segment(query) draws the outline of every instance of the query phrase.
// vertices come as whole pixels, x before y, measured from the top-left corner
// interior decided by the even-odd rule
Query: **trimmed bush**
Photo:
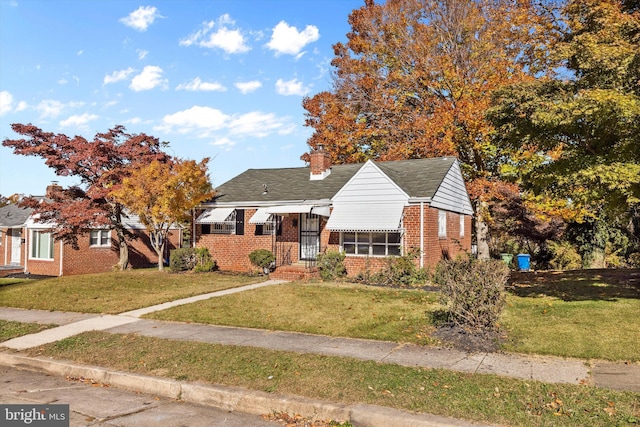
[[[192,270],[197,273],[206,272],[210,272],[216,270],[217,266],[216,262],[212,259],[210,254],[207,248],[195,248],[196,264]]]
[[[486,331],[495,330],[501,313],[505,304],[505,285],[510,274],[509,269],[501,260],[477,260],[468,256],[452,260],[441,261],[436,267],[433,280],[441,286],[442,303],[447,306],[450,322],[463,328],[475,331]]]
[[[551,258],[549,262],[550,267],[555,270],[567,270],[580,269],[582,265],[582,260],[580,255],[576,249],[571,243],[566,241],[558,243],[559,242],[550,241],[548,245]]]
[[[195,266],[197,262],[196,250],[193,248],[180,248],[178,249],[171,250],[170,255],[170,269],[174,272],[188,271],[192,270]]]
[[[250,262],[254,265],[261,268],[261,269],[270,268],[272,264],[275,260],[275,257],[271,251],[266,249],[257,249],[250,253],[249,256]]]
[[[320,275],[323,280],[334,280],[346,275],[346,269],[344,264],[345,254],[338,251],[329,250],[324,253],[317,256],[317,264],[320,269]]]

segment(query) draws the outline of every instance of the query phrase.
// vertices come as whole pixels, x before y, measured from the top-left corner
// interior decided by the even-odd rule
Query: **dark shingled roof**
[[[217,194],[213,201],[227,204],[251,202],[257,204],[279,201],[295,201],[331,199],[355,174],[364,164],[343,164],[332,166],[330,175],[322,180],[310,180],[310,167],[267,169],[250,169],[235,177],[216,188]],[[374,162],[377,166],[411,197],[432,197],[436,191],[454,162],[454,157],[437,158],[380,162]],[[265,184],[267,188],[267,193],[263,195]]]
[[[0,227],[6,228],[17,227],[22,226],[26,221],[30,215],[33,209],[27,208],[22,208],[15,204],[11,204],[0,208]]]

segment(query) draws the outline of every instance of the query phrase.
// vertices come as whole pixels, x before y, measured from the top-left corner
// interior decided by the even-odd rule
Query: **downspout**
[[[23,227],[23,232],[25,237],[24,240],[25,241],[24,248],[24,274],[28,273],[28,248],[29,244],[28,235],[28,231],[27,227]]]
[[[63,260],[64,252],[63,247],[64,249],[64,243],[61,239],[60,241],[60,259],[59,272],[59,276],[62,276],[63,274]]]
[[[196,211],[194,207],[192,210],[192,219],[191,223],[192,223],[191,243],[191,247],[194,248],[196,247],[196,218],[195,213]]]
[[[424,268],[424,202],[421,201],[420,204],[420,268]]]

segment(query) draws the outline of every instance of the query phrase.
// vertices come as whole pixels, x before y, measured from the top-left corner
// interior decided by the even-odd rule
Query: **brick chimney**
[[[46,187],[46,193],[45,197],[51,199],[52,199],[54,194],[59,192],[62,190],[62,186],[61,186],[56,182],[58,181],[52,181],[52,183]]]
[[[331,172],[331,157],[329,153],[325,151],[322,145],[318,145],[316,149],[310,153],[309,157],[310,169],[310,180],[321,180],[327,177]]]

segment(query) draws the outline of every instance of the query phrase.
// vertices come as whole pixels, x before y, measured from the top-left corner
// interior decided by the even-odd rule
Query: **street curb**
[[[349,421],[356,427],[409,427],[482,426],[486,425],[451,418],[419,413],[414,413],[378,406],[361,404],[349,405],[309,399],[303,397],[274,394],[235,387],[182,382],[150,376],[108,370],[104,368],[81,365],[60,361],[0,352],[0,365],[27,370],[34,370],[60,376],[90,379],[98,383],[108,384],[113,387],[214,407],[220,409],[258,415],[277,413],[298,414],[324,420]]]

